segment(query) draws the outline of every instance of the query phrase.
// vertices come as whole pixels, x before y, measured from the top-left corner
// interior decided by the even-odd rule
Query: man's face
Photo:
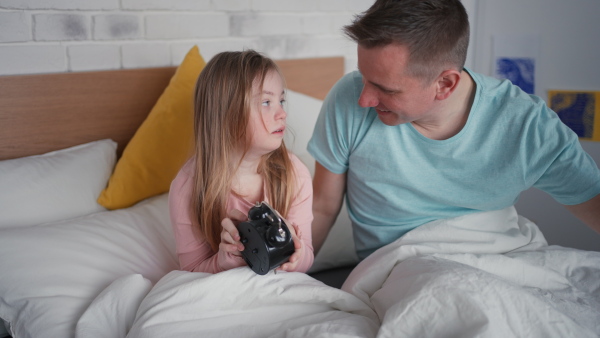
[[[392,126],[412,122],[417,122],[434,118],[434,106],[437,87],[436,82],[426,83],[421,79],[407,75],[406,69],[409,53],[406,47],[396,44],[391,44],[382,47],[368,48],[358,46],[358,67],[363,77],[364,86],[358,101],[360,107],[374,107],[380,120],[385,124]]]

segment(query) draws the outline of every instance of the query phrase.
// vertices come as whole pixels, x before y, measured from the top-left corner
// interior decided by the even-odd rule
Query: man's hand
[[[598,233],[600,233],[600,195],[598,195],[583,203],[575,205],[565,205],[566,208],[575,216],[587,225]]]

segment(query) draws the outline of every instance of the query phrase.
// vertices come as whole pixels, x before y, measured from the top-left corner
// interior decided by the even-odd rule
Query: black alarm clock
[[[244,246],[242,256],[250,268],[256,273],[260,275],[265,275],[271,270],[286,262],[295,251],[294,244],[291,233],[279,213],[273,209],[265,202],[258,202],[248,211],[248,220],[239,224],[238,228],[241,242]]]

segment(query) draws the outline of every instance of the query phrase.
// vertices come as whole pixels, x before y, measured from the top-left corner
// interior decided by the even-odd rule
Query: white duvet
[[[512,207],[503,210],[469,215],[448,220],[435,221],[410,232],[395,242],[377,251],[359,264],[347,279],[342,289],[355,295],[376,311],[381,321],[378,337],[597,337],[600,333],[600,253],[583,251],[548,245],[537,226],[521,216]]]
[[[598,337],[600,329],[600,253],[549,246],[535,224],[517,215],[513,207],[499,211],[482,213],[430,223],[414,230],[395,242],[375,252],[356,267],[341,290],[329,287],[302,273],[270,273],[264,276],[255,275],[250,269],[240,268],[215,275],[174,271],[166,275],[151,290],[147,280],[139,275],[126,276],[114,282],[89,306],[77,325],[77,336],[84,337],[129,337],[480,337]]]

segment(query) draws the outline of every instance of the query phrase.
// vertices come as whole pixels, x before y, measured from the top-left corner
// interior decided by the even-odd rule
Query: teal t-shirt
[[[468,71],[476,83],[476,93],[467,123],[458,134],[446,140],[432,140],[421,135],[410,123],[389,127],[379,120],[373,108],[361,108],[357,103],[363,86],[361,74],[357,72],[346,74],[332,89],[323,104],[308,150],[317,161],[333,173],[347,173],[346,203],[353,228],[358,257],[364,258],[377,249],[395,240],[416,227],[434,220],[454,217],[480,211],[498,210],[515,204],[521,192],[534,186],[550,194],[560,203],[570,205],[584,202],[600,193],[600,171],[594,161],[581,147],[577,137],[539,97],[529,95],[510,83]]]

